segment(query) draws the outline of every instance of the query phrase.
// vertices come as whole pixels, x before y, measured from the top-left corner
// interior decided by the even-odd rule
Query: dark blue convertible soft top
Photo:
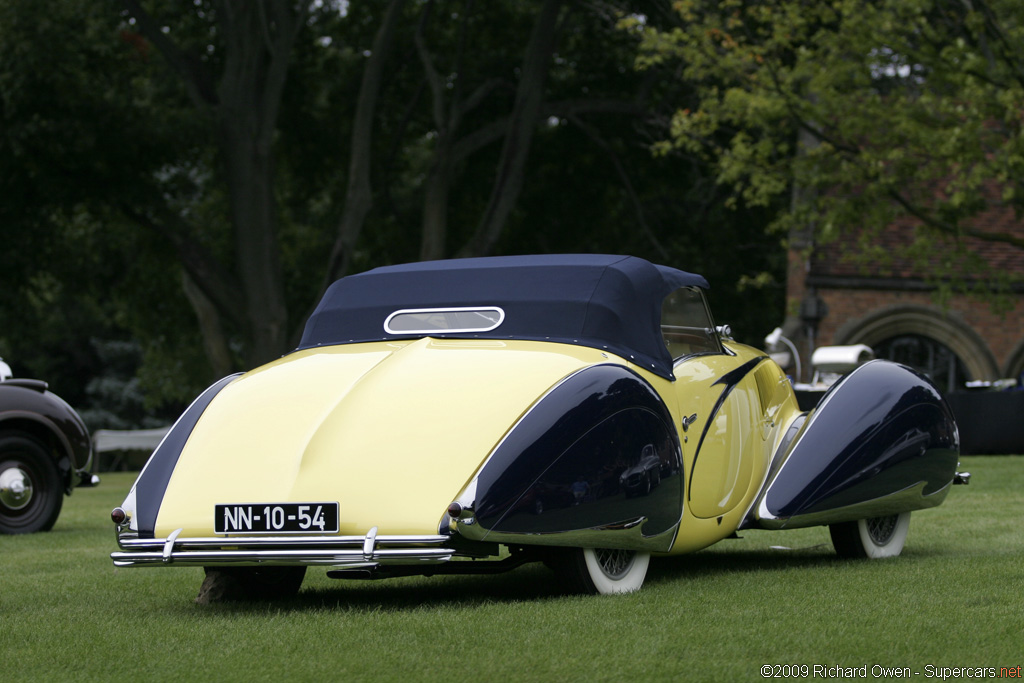
[[[466,333],[430,333],[433,337],[543,340],[578,344],[611,351],[665,377],[672,378],[672,361],[659,330],[662,300],[678,287],[709,287],[703,277],[628,256],[578,254],[499,257],[435,261],[383,267],[336,281],[331,285],[307,323],[299,348],[407,338],[426,334],[391,334],[383,328],[387,316],[399,309],[415,309],[499,306],[505,313],[504,321],[493,331]]]

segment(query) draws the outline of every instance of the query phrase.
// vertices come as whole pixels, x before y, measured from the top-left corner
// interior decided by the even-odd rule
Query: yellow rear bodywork
[[[181,528],[181,537],[213,537],[214,505],[298,502],[338,502],[341,535],[363,535],[375,526],[381,534],[435,535],[449,503],[458,498],[502,438],[538,400],[565,377],[593,364],[610,363],[631,367],[647,380],[667,404],[680,438],[685,493],[680,525],[671,553],[690,552],[715,542],[735,531],[762,486],[773,453],[788,423],[799,413],[782,373],[772,361],[756,362],[723,399],[722,376],[760,355],[737,344],[732,354],[693,357],[676,363],[674,382],[651,374],[616,356],[588,347],[534,341],[446,340],[429,339],[334,346],[297,352],[236,379],[219,393],[199,419],[174,468],[157,517],[154,536],[162,538]]]
[[[183,537],[213,535],[213,506],[224,503],[339,502],[340,534],[363,534],[375,526],[383,534],[435,534],[449,503],[456,497],[505,433],[533,403],[562,378],[590,364],[625,361],[591,348],[541,342],[479,340],[423,340],[335,346],[301,351],[244,375],[224,388],[199,419],[177,462],[156,520],[155,535],[161,538],[181,527]]]

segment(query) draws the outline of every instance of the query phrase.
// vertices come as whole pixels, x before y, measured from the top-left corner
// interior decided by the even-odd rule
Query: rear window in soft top
[[[396,311],[390,314],[385,321],[384,328],[388,334],[429,334],[433,332],[463,333],[486,332],[496,329],[503,322],[505,315],[501,307],[483,307],[434,308],[426,309],[405,309]]]

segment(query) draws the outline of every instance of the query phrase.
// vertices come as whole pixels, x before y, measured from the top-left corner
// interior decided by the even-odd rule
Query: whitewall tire
[[[909,530],[910,512],[830,525],[830,532],[833,544],[838,555],[845,558],[866,558],[875,559],[899,556],[903,548]]]
[[[608,549],[588,549],[582,549],[582,555],[587,571],[588,577],[594,588],[593,593],[604,594],[629,593],[640,589],[645,579],[650,559],[650,553],[633,551]]]
[[[648,569],[650,553],[615,549],[596,549],[569,548],[560,550],[544,562],[564,579],[567,589],[573,592],[588,594],[613,594],[634,592],[642,586]]]

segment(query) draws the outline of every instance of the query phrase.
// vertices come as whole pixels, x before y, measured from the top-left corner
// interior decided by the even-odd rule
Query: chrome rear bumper
[[[456,551],[445,545],[451,542],[450,536],[378,535],[376,526],[363,536],[296,536],[200,537],[194,538],[180,537],[180,528],[163,539],[141,539],[132,533],[120,533],[117,538],[121,552],[110,553],[116,567],[157,566],[166,565],[193,566],[313,565],[340,568],[354,568],[393,564],[400,565],[439,564],[449,561]]]

